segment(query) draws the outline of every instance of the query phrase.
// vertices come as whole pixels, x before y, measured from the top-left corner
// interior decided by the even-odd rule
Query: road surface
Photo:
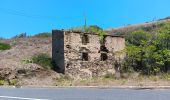
[[[163,90],[157,89],[152,90],[148,89],[116,89],[112,88],[110,89],[102,88],[104,89],[94,88],[0,88],[0,100],[170,100],[170,90],[168,89],[161,89]]]

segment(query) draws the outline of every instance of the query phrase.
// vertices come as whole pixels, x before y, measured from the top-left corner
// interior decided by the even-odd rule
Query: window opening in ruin
[[[105,45],[101,45],[103,46],[100,46],[100,52],[104,52],[108,53],[108,50]]]
[[[82,55],[82,61],[88,61],[88,53],[87,52],[83,52]]]
[[[89,39],[88,35],[84,34],[82,37],[82,44],[87,45],[85,44],[89,43]]]
[[[108,57],[107,53],[101,53],[101,61],[105,61],[109,58]]]
[[[108,58],[108,54],[107,56],[108,50],[105,46],[106,45],[102,45],[100,48],[101,57],[100,58],[101,61],[106,61]]]

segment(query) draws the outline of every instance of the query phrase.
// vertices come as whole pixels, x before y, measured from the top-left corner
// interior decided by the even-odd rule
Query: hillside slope
[[[16,38],[18,39],[4,40],[2,41],[8,43],[13,47],[10,50],[0,51],[0,80],[6,80],[8,81],[13,80],[17,80],[16,86],[17,85],[35,85],[39,86],[48,85],[54,85],[55,80],[59,75],[55,72],[51,70],[44,69],[44,68],[36,64],[32,63],[26,63],[25,61],[30,59],[33,55],[36,55],[41,53],[45,53],[49,55],[51,55],[51,38]],[[10,83],[6,83],[7,85]]]
[[[170,22],[170,18],[164,18],[166,19],[157,20],[159,21],[147,22],[142,24],[132,25],[121,27],[108,29],[106,30],[109,34],[116,35],[125,35],[127,33],[135,31],[141,29],[148,31],[156,28],[160,26],[159,25],[163,23]]]

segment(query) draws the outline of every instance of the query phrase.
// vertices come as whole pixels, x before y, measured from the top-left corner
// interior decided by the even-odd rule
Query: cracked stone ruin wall
[[[124,49],[125,45],[125,41],[123,37],[110,36],[106,36],[104,46],[106,47],[107,51],[107,58],[105,61],[101,61],[101,45],[99,36],[95,34],[86,33],[74,32],[67,31],[53,30],[53,53],[52,58],[56,65],[57,69],[61,72],[65,73],[77,78],[85,78],[95,76],[101,76],[107,73],[107,71],[112,71],[114,74],[115,70],[115,66],[114,62],[116,58],[123,59],[123,54],[121,54],[117,56],[114,52],[116,52]],[[88,38],[88,43],[82,43],[82,38],[85,34]],[[86,61],[81,60],[83,59],[82,56],[84,52],[88,54],[88,60]]]

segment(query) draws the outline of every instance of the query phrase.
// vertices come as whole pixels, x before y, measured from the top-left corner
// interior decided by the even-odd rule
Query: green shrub
[[[21,62],[24,64],[33,63],[32,59],[23,59]]]
[[[11,46],[8,44],[4,43],[0,43],[0,50],[6,50],[11,49]]]
[[[17,84],[17,80],[15,79],[11,79],[13,80],[9,80],[9,85],[13,85],[13,86]]]
[[[46,69],[53,69],[53,66],[51,57],[47,54],[42,53],[37,55],[36,55],[32,57],[32,62],[37,64],[45,68]]]
[[[88,32],[91,33],[97,33],[102,30],[104,30],[102,28],[96,25],[90,25],[87,29]]]
[[[4,85],[5,83],[5,81],[4,80],[0,80],[0,85]]]
[[[166,23],[163,25],[158,27],[150,32],[146,32],[145,30],[140,30],[130,33],[127,35],[126,36],[126,45],[127,43],[126,50],[126,55],[125,60],[121,69],[121,71],[123,70],[127,71],[128,69],[132,69],[146,75],[156,75],[162,72],[163,72],[167,73],[170,69],[170,29],[170,23]],[[153,27],[155,27],[154,25]],[[151,34],[152,33],[154,34]]]

